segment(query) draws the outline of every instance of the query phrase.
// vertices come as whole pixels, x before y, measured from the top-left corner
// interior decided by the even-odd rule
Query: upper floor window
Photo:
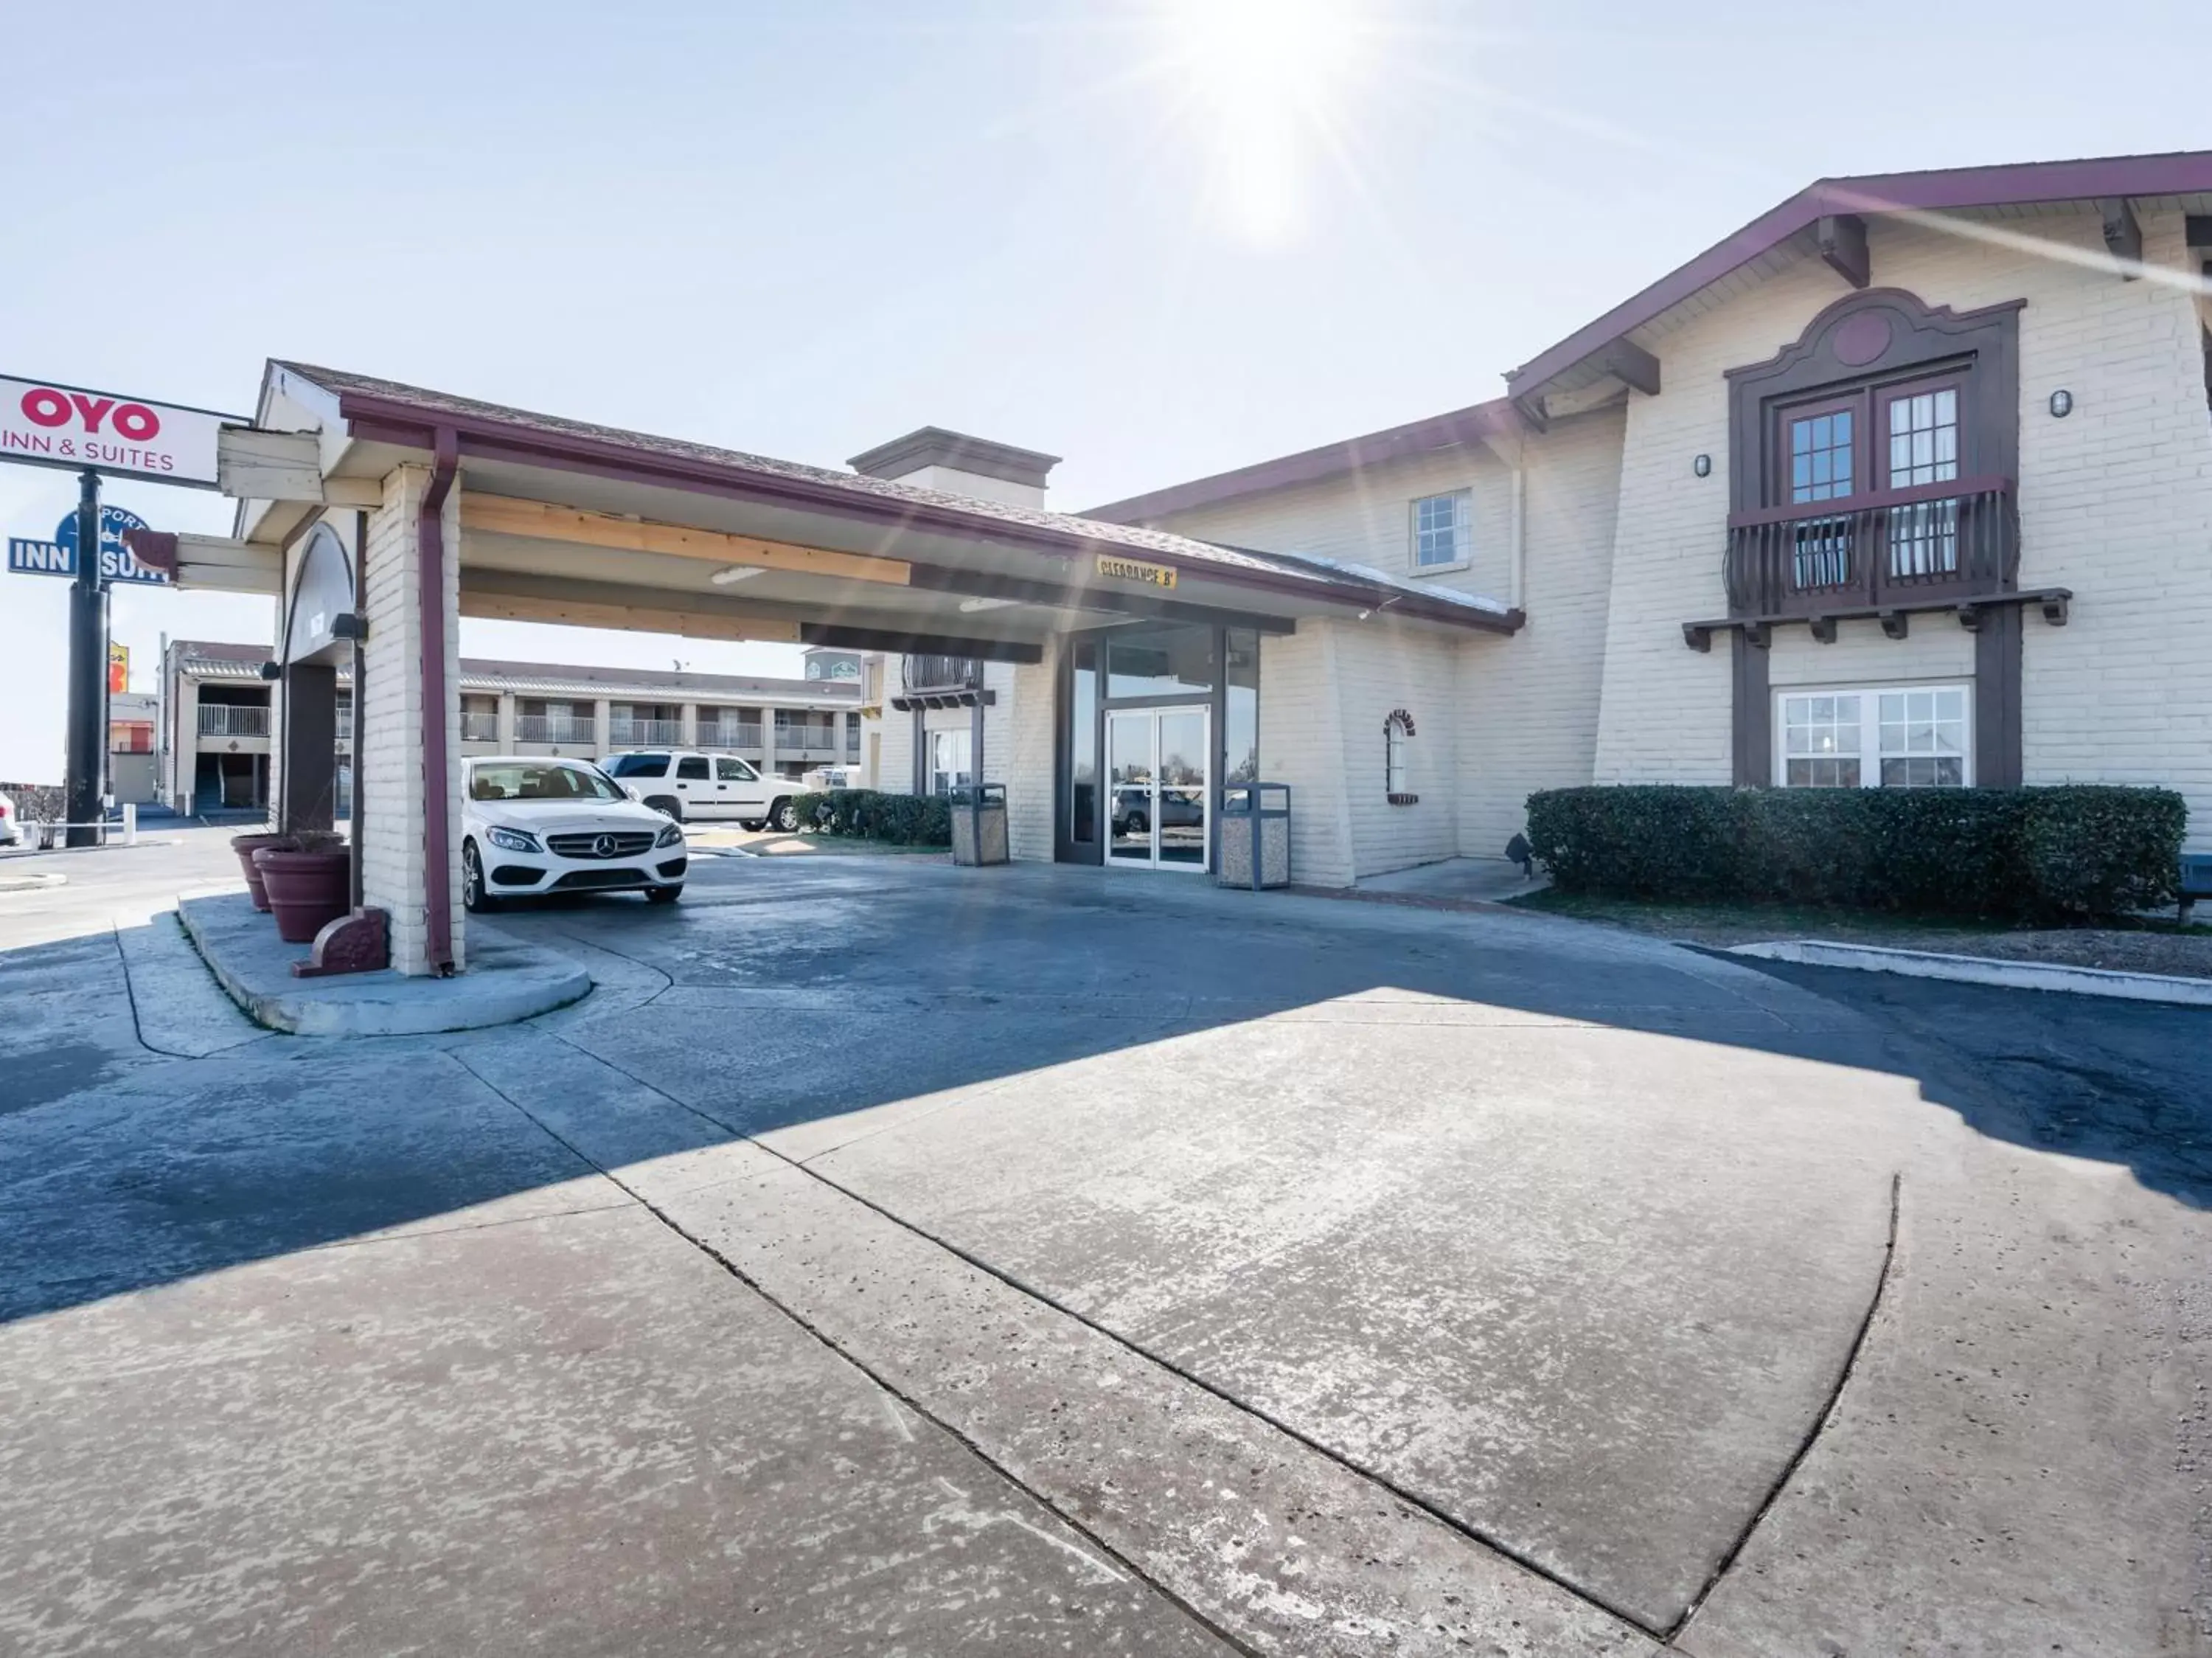
[[[1954,686],[1887,687],[1807,693],[1784,692],[1779,698],[1778,779],[1785,787],[1958,787],[1971,782],[1969,702],[1965,686]]]
[[[1413,500],[1412,507],[1414,570],[1435,570],[1465,565],[1470,558],[1471,492],[1463,490]]]

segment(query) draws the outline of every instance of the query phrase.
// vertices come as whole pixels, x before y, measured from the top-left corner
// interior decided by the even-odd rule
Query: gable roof
[[[2212,151],[2193,151],[1823,179],[1814,183],[1504,375],[1511,390],[1507,397],[1142,494],[1091,509],[1091,517],[1139,522],[1522,430],[1515,400],[1538,397],[1562,377],[1586,383],[1603,377],[1591,360],[1747,265],[1812,253],[1810,232],[1828,216],[1954,212],[1992,207],[2136,200],[2212,212]]]

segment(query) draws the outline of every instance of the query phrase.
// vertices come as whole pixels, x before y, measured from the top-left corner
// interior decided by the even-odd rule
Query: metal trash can
[[[1256,783],[1231,786],[1224,790],[1218,885],[1254,889],[1287,886],[1291,881],[1290,786],[1278,783]]]
[[[1009,859],[1005,784],[985,783],[956,789],[951,796],[951,843],[954,864],[970,866],[1006,864]]]

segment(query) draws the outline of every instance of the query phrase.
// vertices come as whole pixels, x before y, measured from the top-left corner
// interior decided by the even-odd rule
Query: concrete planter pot
[[[252,854],[268,894],[268,907],[274,911],[280,937],[290,943],[312,943],[325,924],[349,913],[350,886],[350,856],[345,850],[301,851],[264,846]]]
[[[276,832],[260,832],[231,837],[230,844],[243,870],[254,908],[264,912],[270,911],[270,905],[261,873],[254,860],[258,850],[280,845],[289,838]]]

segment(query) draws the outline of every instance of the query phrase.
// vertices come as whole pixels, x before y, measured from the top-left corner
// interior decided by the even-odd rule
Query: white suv
[[[672,903],[682,891],[689,858],[682,828],[662,814],[640,803],[588,763],[543,757],[474,757],[465,759],[462,857],[465,907],[473,912],[494,909],[507,898],[580,891],[641,890],[654,903]]]
[[[769,825],[787,833],[799,827],[792,801],[805,787],[787,778],[763,775],[747,761],[732,756],[662,749],[610,754],[602,763],[606,773],[651,807],[678,820],[735,820],[749,830]]]

